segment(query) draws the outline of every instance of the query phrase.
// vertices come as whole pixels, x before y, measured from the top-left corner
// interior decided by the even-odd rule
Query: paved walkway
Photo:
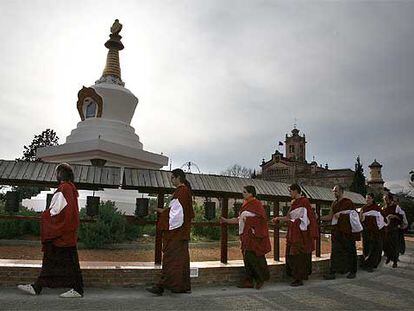
[[[143,288],[117,288],[109,289],[87,288],[84,299],[62,299],[57,297],[62,290],[47,289],[39,296],[32,296],[21,294],[16,288],[0,288],[0,310],[168,310],[312,310],[414,310],[414,243],[407,241],[407,253],[401,257],[398,269],[393,269],[390,265],[381,267],[378,271],[371,273],[359,271],[355,280],[349,280],[340,275],[336,280],[326,281],[319,279],[311,279],[303,287],[293,288],[284,283],[277,283],[269,284],[260,291],[253,289],[240,289],[232,287],[205,287],[193,288],[193,294],[174,294],[168,293],[161,297],[157,297],[145,292]]]

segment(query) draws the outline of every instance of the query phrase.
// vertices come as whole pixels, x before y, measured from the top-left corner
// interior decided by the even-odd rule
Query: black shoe
[[[303,282],[300,280],[295,280],[289,284],[291,285],[289,286],[295,287],[299,286],[303,286]]]
[[[356,277],[356,273],[352,272],[349,272],[347,276],[345,277],[349,279],[354,279]]]
[[[391,259],[389,258],[387,258],[385,262],[385,264],[386,264],[390,263]]]
[[[336,278],[335,274],[333,273],[329,273],[331,274],[326,274],[322,277],[326,280],[332,280]]]
[[[397,262],[394,262],[392,266],[392,268],[397,268]]]
[[[165,290],[161,287],[155,286],[147,288],[146,289],[147,291],[158,296],[162,296],[164,291]]]
[[[172,293],[179,294],[190,294],[192,293],[191,290],[171,290]]]

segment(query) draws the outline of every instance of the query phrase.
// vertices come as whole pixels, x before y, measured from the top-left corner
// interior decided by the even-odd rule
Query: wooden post
[[[317,202],[316,205],[316,211],[318,230],[318,237],[316,241],[316,257],[321,257],[321,229],[320,225],[321,223],[320,219],[321,215],[321,210],[320,203]]]
[[[158,221],[159,217],[159,213],[157,213],[156,231],[155,246],[155,261],[154,259],[155,264],[161,264],[162,258],[162,232],[159,228],[159,223]],[[157,203],[157,207],[159,208],[163,208],[164,206],[164,194],[165,193],[161,192],[158,194]]]
[[[279,232],[279,224],[275,224],[273,227],[274,232],[273,237],[274,241],[273,245],[274,257],[275,262],[280,260],[280,252],[279,247],[280,249],[280,244],[279,237],[280,239]],[[274,202],[273,200],[274,205],[273,210],[273,217],[278,217],[279,215],[279,201],[275,200]]]
[[[224,224],[221,224],[221,241],[220,239],[221,245],[221,263],[227,263],[228,261],[228,228],[227,224],[222,223]],[[222,198],[222,201],[221,216],[225,218],[228,218],[228,198]]]

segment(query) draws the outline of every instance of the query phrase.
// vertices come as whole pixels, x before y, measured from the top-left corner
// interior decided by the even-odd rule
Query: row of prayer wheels
[[[6,212],[11,213],[17,213],[19,210],[19,201],[20,203],[19,193],[15,191],[8,191],[6,194],[6,201],[5,208]],[[87,196],[86,205],[86,213],[88,216],[93,217],[99,214],[100,197],[92,196]],[[135,216],[140,218],[148,216],[149,208],[149,198],[136,198]],[[204,203],[204,218],[207,220],[212,220],[216,218],[216,202],[212,201],[207,197]],[[241,207],[242,203],[236,201],[233,206],[234,215],[238,215]],[[50,193],[51,194],[47,194],[46,206],[45,207],[46,209],[50,206],[52,198],[54,194]],[[268,205],[264,205],[268,218],[270,218],[270,209]]]

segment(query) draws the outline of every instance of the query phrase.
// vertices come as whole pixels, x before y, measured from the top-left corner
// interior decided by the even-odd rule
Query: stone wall
[[[159,267],[118,267],[106,268],[90,267],[82,267],[82,271],[85,287],[131,287],[147,285],[154,283],[158,277],[161,271]],[[191,281],[194,286],[207,285],[234,286],[243,278],[244,269],[241,263],[225,265],[219,263],[213,264],[207,262],[205,263],[197,263],[198,269],[198,277],[192,277]],[[35,267],[26,265],[0,265],[0,286],[15,286],[19,284],[25,284],[34,282],[40,271],[40,264]],[[285,263],[272,263],[269,265],[271,277],[271,282],[285,280]],[[320,259],[314,259],[313,264],[313,273],[311,277],[319,276],[328,272],[329,264],[329,259],[325,257]]]

